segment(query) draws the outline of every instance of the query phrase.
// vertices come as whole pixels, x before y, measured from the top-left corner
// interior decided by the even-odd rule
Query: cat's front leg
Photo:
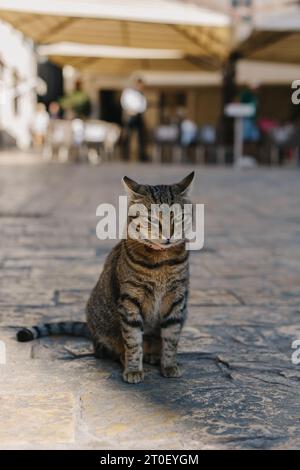
[[[161,337],[162,341],[161,360],[161,373],[164,377],[171,378],[181,377],[182,373],[176,359],[178,345],[181,331],[186,312],[185,313],[186,303],[185,296],[173,303],[167,315],[162,319],[161,326]]]
[[[121,321],[122,334],[124,345],[125,356],[124,357],[124,365],[123,378],[125,382],[136,384],[142,382],[144,378],[143,367],[143,322],[141,312],[141,307],[138,301],[134,298],[128,295],[122,295],[119,310]]]

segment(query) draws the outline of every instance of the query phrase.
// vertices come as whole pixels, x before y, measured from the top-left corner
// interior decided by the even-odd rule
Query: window
[[[20,79],[17,71],[15,69],[13,72],[13,77],[12,82],[13,80],[14,98],[14,111],[16,115],[18,114],[19,110],[19,98],[18,88],[20,81]]]

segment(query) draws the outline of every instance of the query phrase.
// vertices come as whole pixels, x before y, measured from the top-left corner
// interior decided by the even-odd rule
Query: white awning
[[[279,14],[275,12],[261,17],[257,17],[254,30],[251,34],[239,47],[239,51],[244,58],[252,60],[268,61],[278,63],[300,64],[300,10],[299,6],[297,8],[293,7],[284,9]]]
[[[216,68],[210,62],[198,57],[188,55],[179,50],[172,49],[128,48],[124,47],[106,46],[89,45],[74,43],[60,43],[56,44],[39,46],[37,50],[41,57],[45,56],[60,66],[69,65],[81,71],[92,74],[119,75],[128,75],[136,71],[174,71],[178,72],[182,71],[189,72],[212,69]]]
[[[285,7],[282,11],[275,10],[275,12],[267,15],[257,15],[255,23],[255,30],[274,31],[300,31],[300,10],[299,6],[297,7],[293,6],[289,8]]]
[[[63,42],[49,45],[42,45],[37,48],[38,54],[42,56],[54,56],[69,57],[112,58],[137,59],[182,59],[184,55],[183,51],[172,49],[161,49],[139,48],[120,47],[112,46],[91,45],[76,43]]]
[[[111,0],[107,1],[95,0],[0,0],[0,18],[15,27],[38,44],[49,44],[61,42],[71,42],[96,45],[147,49],[161,49],[165,50],[174,49],[183,53],[210,59],[216,68],[226,59],[231,43],[230,20],[228,16],[190,3],[184,3],[173,0]]]
[[[212,27],[229,27],[230,21],[228,16],[193,4],[182,3],[177,1],[163,0],[110,0],[108,1],[94,0],[0,0],[0,9],[17,13],[47,15],[72,17],[122,20],[144,22],[177,24],[198,25]]]

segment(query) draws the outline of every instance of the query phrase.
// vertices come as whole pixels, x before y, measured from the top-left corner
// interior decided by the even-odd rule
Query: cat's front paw
[[[161,369],[161,373],[163,377],[168,378],[178,378],[182,376],[182,372],[180,366],[179,368],[178,364],[174,364],[176,365],[168,366],[162,366]]]
[[[144,378],[144,372],[142,371],[124,371],[123,374],[123,380],[127,383],[133,384],[137,384],[143,382]]]

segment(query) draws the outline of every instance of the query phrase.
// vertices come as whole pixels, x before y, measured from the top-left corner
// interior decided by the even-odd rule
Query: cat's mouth
[[[144,243],[148,246],[157,251],[160,251],[169,249],[183,242],[181,241],[183,240],[178,240],[174,241],[168,240],[162,242],[158,241],[148,240],[143,240],[143,244]]]

